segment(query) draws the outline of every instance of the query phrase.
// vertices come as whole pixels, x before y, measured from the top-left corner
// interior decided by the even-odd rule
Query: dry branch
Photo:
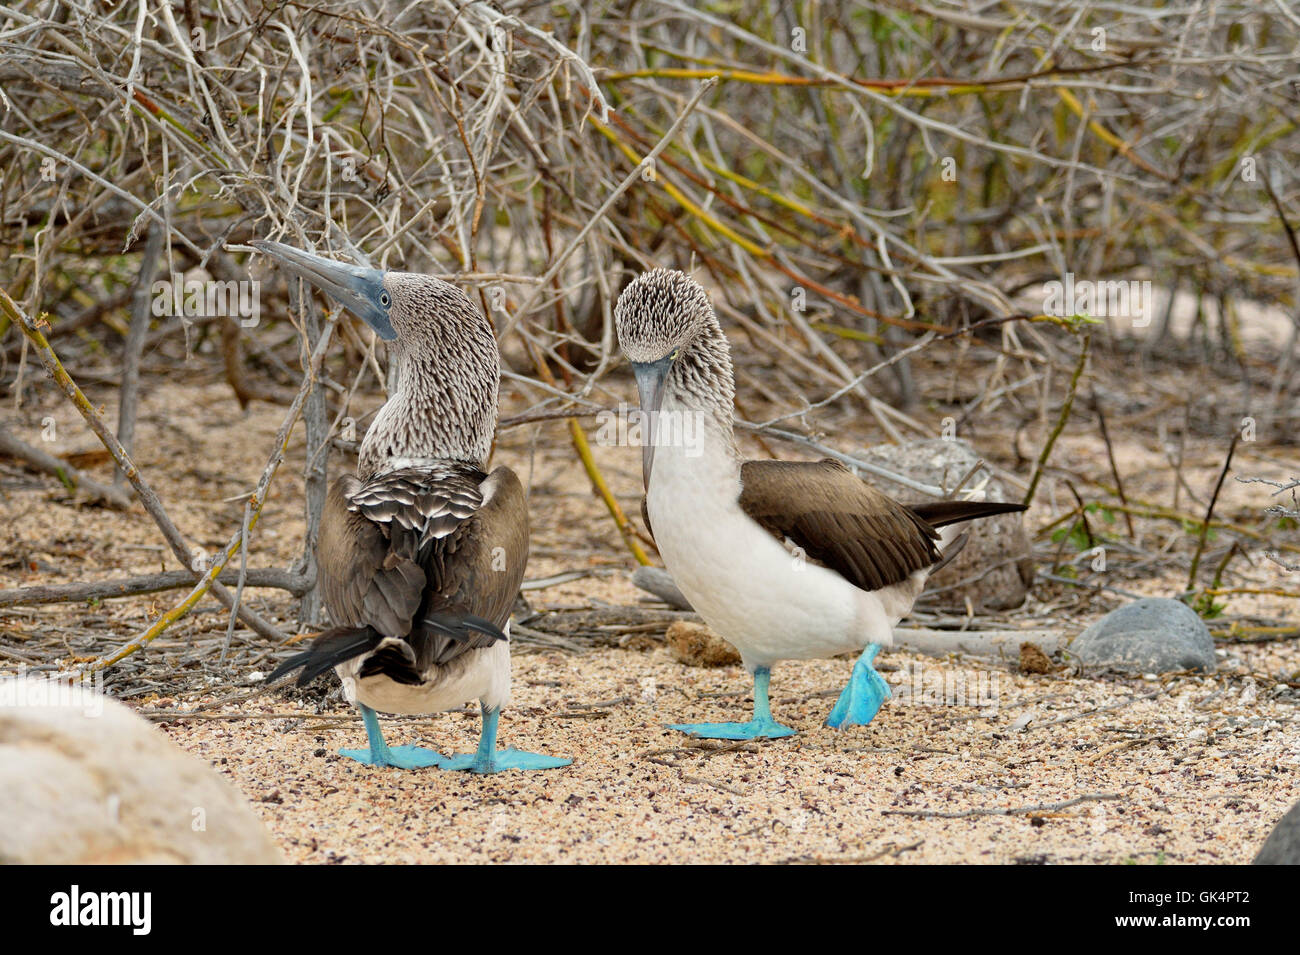
[[[93,501],[99,501],[117,509],[124,510],[130,507],[131,499],[122,491],[114,487],[102,484],[88,477],[72,465],[40,449],[25,443],[11,434],[0,424],[0,454],[16,458],[58,478],[70,491],[82,493]]]
[[[193,583],[195,575],[190,571],[166,571],[158,573],[85,583],[42,585],[0,590],[0,607],[98,600],[152,593],[184,587]],[[295,595],[300,594],[308,582],[306,578],[278,568],[255,568],[247,571],[245,586],[256,588],[270,588],[284,590]],[[218,579],[224,583],[236,582],[237,573],[226,570]]]
[[[48,373],[71,400],[134,487],[137,497],[158,526],[177,559],[188,567],[193,555],[180,532],[168,516],[156,494],[140,474],[114,435],[107,429],[99,415],[66,371],[46,339],[40,326],[17,308],[6,292],[0,288],[0,309],[10,320],[18,323],[35,348]],[[279,630],[248,608],[238,606],[233,596],[215,579],[243,537],[238,533],[230,544],[213,561],[192,592],[179,606],[166,614],[142,636],[110,658],[96,663],[95,668],[106,666],[137,650],[183,616],[210,589],[217,598],[233,609],[250,628],[274,639],[287,639]],[[282,457],[289,432],[296,419],[305,395],[305,387],[293,405],[280,434],[277,448],[254,493],[257,511],[260,512],[266,490]],[[326,331],[313,358],[313,367],[317,367],[330,336]],[[305,386],[313,380],[309,374]]]

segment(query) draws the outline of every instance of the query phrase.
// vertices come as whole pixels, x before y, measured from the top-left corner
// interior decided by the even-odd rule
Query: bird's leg
[[[569,765],[572,760],[517,750],[512,747],[502,750],[496,750],[496,738],[500,711],[482,704],[482,721],[480,743],[476,753],[452,756],[440,764],[440,768],[447,770],[467,770],[481,774],[490,774],[510,769],[529,770],[551,769]]]
[[[873,667],[872,662],[880,649],[879,644],[868,644],[860,658],[855,663],[849,681],[826,719],[826,725],[836,729],[851,725],[865,725],[872,720],[885,700],[891,698],[891,691],[886,681]]]
[[[375,711],[363,704],[358,704],[362,714],[369,742],[369,749],[340,749],[339,754],[367,765],[411,769],[440,765],[445,760],[439,753],[417,746],[402,746],[390,747],[385,743]]]
[[[754,717],[752,722],[758,723],[763,722],[772,722],[769,693],[770,675],[770,668],[757,668],[754,675]]]
[[[721,723],[673,724],[668,727],[700,738],[740,740],[758,738],[778,738],[796,735],[796,731],[775,721],[771,714],[769,696],[770,667],[759,667],[754,672],[754,706],[753,719],[747,723]]]

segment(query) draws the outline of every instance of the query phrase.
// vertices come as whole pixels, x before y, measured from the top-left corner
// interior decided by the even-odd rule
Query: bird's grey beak
[[[637,384],[641,409],[644,414],[642,429],[643,482],[648,491],[654,455],[657,419],[662,403],[665,386],[672,364],[672,357],[666,357],[655,362],[643,363],[633,362],[632,366]]]
[[[383,284],[383,271],[335,261],[276,242],[265,240],[253,240],[249,244],[275,259],[286,271],[307,281],[328,294],[359,318],[366,322],[382,339],[391,341],[397,337],[387,310],[380,298],[387,294]]]

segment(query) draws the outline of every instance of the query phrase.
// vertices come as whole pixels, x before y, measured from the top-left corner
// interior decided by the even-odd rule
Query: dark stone
[[[1209,630],[1194,610],[1178,600],[1166,598],[1143,598],[1118,608],[1088,627],[1069,646],[1069,654],[1088,666],[1102,666],[1138,674],[1191,670],[1212,672],[1217,664],[1214,642]]]
[[[1300,865],[1300,803],[1297,803],[1281,818],[1253,861],[1257,865]]]

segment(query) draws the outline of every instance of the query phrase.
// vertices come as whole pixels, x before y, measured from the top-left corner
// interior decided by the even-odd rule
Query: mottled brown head
[[[685,273],[666,269],[655,269],[639,276],[624,288],[615,307],[615,318],[621,347],[626,357],[633,363],[650,364],[689,346],[702,336],[720,330],[709,299],[702,286]]]
[[[496,427],[500,369],[498,348],[491,325],[464,291],[430,276],[412,273],[387,272],[381,281],[390,301],[386,312],[397,336],[390,347],[396,366],[395,390],[370,427],[362,443],[358,471],[363,478],[397,468],[432,461],[460,461],[485,467]]]
[[[728,343],[703,287],[680,270],[655,269],[634,279],[621,293],[614,313],[622,352],[630,360],[637,382],[642,410],[654,415],[666,404],[682,411],[706,416],[729,441],[734,417],[734,382]],[[643,445],[643,476],[648,488],[654,455],[653,446]]]
[[[251,244],[275,258],[287,270],[319,287],[372,327],[389,344],[396,374],[395,389],[370,427],[362,443],[357,473],[364,479],[396,469],[436,462],[455,461],[485,467],[495,429],[499,380],[499,353],[492,327],[464,292],[432,276],[370,269],[336,261],[274,242],[256,241]]]
[[[638,382],[660,378],[660,388],[670,388],[677,398],[704,405],[720,414],[731,424],[734,386],[728,343],[703,287],[684,272],[657,268],[636,278],[623,289],[614,311],[621,349],[637,374]],[[656,410],[665,394],[647,395],[643,390],[642,399],[655,397],[660,400],[642,403],[647,410]]]

